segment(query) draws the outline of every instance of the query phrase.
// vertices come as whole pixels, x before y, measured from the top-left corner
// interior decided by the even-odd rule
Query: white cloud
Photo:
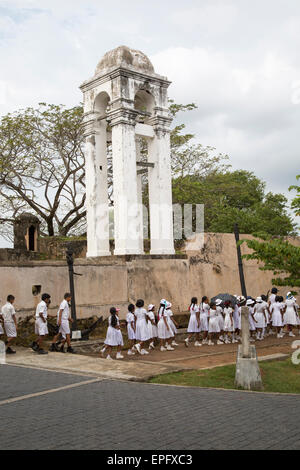
[[[263,0],[224,0],[187,0],[161,1],[131,0],[127,2],[116,0],[111,4],[103,0],[0,0],[0,51],[1,61],[0,84],[0,115],[27,106],[34,106],[40,101],[76,105],[82,98],[79,85],[93,73],[99,60],[106,51],[123,44],[142,50],[151,57],[157,72],[171,79],[170,96],[180,103],[197,102],[198,110],[182,115],[188,127],[204,145],[213,145],[220,152],[229,153],[234,167],[251,169],[268,182],[268,188],[283,191],[294,182],[294,175],[299,172],[300,73],[299,47],[300,3],[296,0]]]

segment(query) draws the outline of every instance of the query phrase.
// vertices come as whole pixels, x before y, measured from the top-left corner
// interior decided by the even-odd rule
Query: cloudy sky
[[[163,0],[115,0],[111,2],[100,0],[0,0],[0,52],[1,64],[0,87],[0,115],[27,106],[35,106],[38,102],[61,103],[71,106],[81,101],[80,84],[92,75],[98,62],[105,52],[123,44],[141,50],[151,58],[157,72],[168,77],[173,83],[170,88],[170,96],[178,103],[196,102],[198,109],[183,117],[188,127],[202,144],[216,147],[219,152],[228,153],[234,168],[250,169],[267,182],[268,190],[287,193],[288,186],[295,183],[295,175],[300,173],[299,156],[300,112],[300,0]]]

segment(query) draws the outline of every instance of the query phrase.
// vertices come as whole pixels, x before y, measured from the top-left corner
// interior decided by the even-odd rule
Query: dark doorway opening
[[[29,251],[35,251],[35,227],[30,225],[28,234],[29,242]]]

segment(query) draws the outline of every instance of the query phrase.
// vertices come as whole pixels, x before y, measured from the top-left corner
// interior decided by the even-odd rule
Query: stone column
[[[97,123],[95,114],[88,116],[89,120],[85,122],[85,135],[86,139],[85,150],[85,169],[86,191],[87,229],[87,257],[110,256],[109,241],[109,220],[108,199],[107,176],[107,160],[106,137],[106,122]]]
[[[143,211],[142,188],[142,176],[141,174],[137,174],[137,190],[138,212],[138,217],[139,221],[138,226],[139,248],[142,254],[144,254],[144,224]],[[140,146],[141,146],[140,140],[136,137],[136,162],[141,161],[141,150]]]
[[[153,121],[155,134],[154,139],[149,139],[148,148],[148,161],[154,164],[154,168],[149,168],[149,196],[150,218],[151,254],[174,254],[173,220],[172,203],[171,173],[170,154],[170,132],[164,123],[162,126],[156,119]]]
[[[116,112],[111,113],[112,139],[113,167],[114,205],[114,223],[115,255],[138,254],[142,254],[140,243],[139,230],[139,212],[137,190],[137,177],[136,156],[135,133],[135,119],[136,113],[129,110],[119,110]]]
[[[250,346],[250,342],[249,321],[249,311],[247,307],[243,306],[241,310],[241,318],[242,338],[242,357],[245,358],[249,358],[251,357]]]

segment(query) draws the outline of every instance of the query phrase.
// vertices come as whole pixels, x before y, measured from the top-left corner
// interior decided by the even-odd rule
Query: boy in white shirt
[[[12,342],[17,336],[17,323],[15,311],[13,304],[16,298],[12,295],[8,295],[7,299],[7,303],[2,307],[1,312],[1,317],[4,322],[4,328],[6,333],[7,339],[7,345],[6,354],[15,354],[16,352],[11,347]]]
[[[43,348],[43,342],[46,335],[48,335],[47,319],[48,315],[48,307],[51,302],[51,296],[45,292],[42,296],[41,302],[37,305],[35,317],[36,317],[35,326],[35,333],[38,337],[37,342],[33,342],[31,348],[39,354],[49,354]]]
[[[64,300],[61,303],[59,309],[57,313],[57,323],[59,327],[59,332],[53,339],[52,344],[49,350],[53,352],[58,351],[64,353],[64,347],[66,341],[68,346],[66,352],[74,354],[75,352],[71,346],[70,331],[70,327],[69,322],[73,323],[73,321],[70,315],[69,303],[71,302],[71,294],[67,292],[64,296]],[[62,344],[60,349],[58,350],[56,343],[60,335],[61,335],[63,339]]]

